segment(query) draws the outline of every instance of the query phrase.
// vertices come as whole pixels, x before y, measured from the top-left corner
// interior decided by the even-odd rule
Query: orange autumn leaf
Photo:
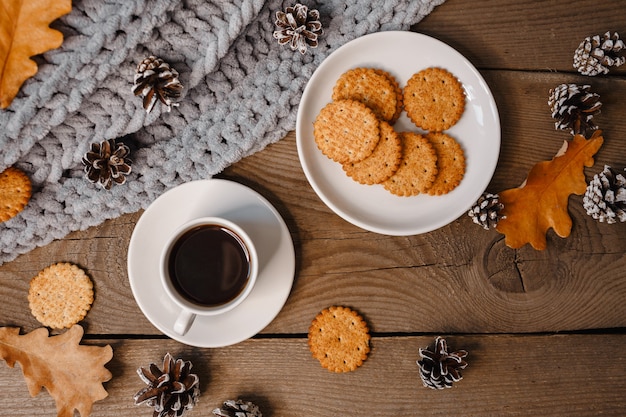
[[[585,192],[587,185],[584,173],[584,167],[591,167],[594,163],[593,157],[600,148],[603,142],[601,131],[597,130],[588,141],[583,135],[575,135],[573,139],[565,144],[566,149],[561,151],[551,160],[538,163],[531,169],[525,182],[520,187],[506,190],[500,193],[500,202],[504,204],[501,214],[506,217],[499,221],[496,230],[505,235],[506,245],[512,248],[519,248],[529,242],[536,250],[546,249],[546,233],[551,227],[559,237],[568,237],[571,231],[572,220],[568,212],[568,201],[571,194],[581,195]]]
[[[37,64],[29,58],[58,47],[64,42],[62,33],[49,27],[51,22],[71,11],[72,5],[71,0],[10,0],[0,2],[0,108],[7,108],[17,94],[23,82],[37,73]]]
[[[75,325],[63,334],[50,336],[46,328],[40,328],[23,335],[19,335],[19,328],[0,327],[0,358],[5,360],[10,367],[14,367],[16,361],[20,364],[30,395],[35,397],[44,386],[55,400],[57,411],[57,417],[73,417],[75,409],[84,417],[89,416],[94,402],[103,399],[108,395],[101,383],[111,380],[112,374],[103,365],[112,359],[112,348],[108,345],[103,347],[80,345],[84,329],[79,325]]]

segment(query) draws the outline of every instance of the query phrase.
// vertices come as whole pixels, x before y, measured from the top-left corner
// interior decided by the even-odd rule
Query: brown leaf
[[[60,46],[63,41],[62,33],[49,27],[50,23],[61,16],[70,12],[72,7],[71,0],[11,0],[0,2],[0,108],[7,108],[17,94],[24,81],[36,74],[37,70],[37,64],[29,58]]]
[[[73,417],[75,409],[84,417],[89,416],[94,402],[105,398],[108,394],[101,384],[111,379],[112,375],[103,365],[112,359],[112,348],[108,345],[103,347],[79,345],[84,329],[79,325],[75,325],[64,333],[50,337],[47,328],[40,328],[24,335],[19,335],[19,328],[0,327],[0,356],[12,368],[16,361],[20,364],[31,396],[36,396],[44,386],[55,400],[58,413],[56,417]]]
[[[500,202],[504,204],[501,214],[507,217],[500,220],[495,230],[506,235],[505,242],[510,248],[518,248],[529,242],[535,249],[542,250],[546,248],[546,234],[549,228],[553,228],[556,234],[561,237],[568,237],[571,231],[572,221],[568,212],[568,201],[571,194],[583,195],[587,186],[583,167],[591,167],[594,163],[593,155],[598,151],[603,142],[601,131],[597,130],[588,141],[583,135],[575,135],[571,141],[565,143],[566,147],[564,153],[559,152],[552,160],[538,163],[531,169],[525,182],[522,186],[500,192]]]

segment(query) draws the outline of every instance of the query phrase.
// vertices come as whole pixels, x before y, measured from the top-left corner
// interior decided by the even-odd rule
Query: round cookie
[[[380,141],[370,156],[360,161],[351,163],[343,164],[343,168],[347,175],[359,183],[369,185],[381,183],[393,175],[398,168],[400,164],[402,156],[402,148],[400,139],[398,135],[390,124],[384,121],[380,121]]]
[[[458,79],[450,72],[442,68],[430,67],[415,74],[408,80],[404,90],[404,105],[407,115],[416,126],[428,131],[441,131],[449,128],[458,122],[465,109],[465,96],[463,88]]]
[[[460,145],[454,138],[447,134],[442,132],[429,132],[426,136],[433,146],[437,156],[437,162],[438,172],[434,182],[427,192],[430,195],[440,195],[448,193],[459,185],[465,174],[465,158],[463,150]]]
[[[30,281],[30,286],[28,296],[29,305],[32,313],[39,322],[46,326],[57,329],[68,328],[82,320],[90,309],[93,302],[93,286],[92,282],[82,269],[75,265],[68,263],[56,263],[44,269]]]
[[[382,183],[384,188],[393,194],[400,196],[411,196],[426,192],[432,185],[437,175],[437,157],[434,149],[429,140],[423,135],[413,132],[400,132],[399,135],[401,139],[402,147],[402,160],[396,172],[388,179]]]
[[[9,167],[0,174],[0,222],[7,221],[22,211],[30,199],[32,191],[31,181],[25,173],[19,169],[14,167]]]
[[[314,122],[314,139],[318,147],[324,155],[341,164],[359,161],[370,155],[378,143],[380,138],[379,121],[372,110],[360,102],[352,100],[338,100],[327,104],[320,112]]]
[[[358,313],[346,307],[332,306],[320,312],[311,323],[308,335],[308,344],[314,358],[318,360],[323,367],[333,372],[346,372],[356,370],[367,357],[370,350],[369,344],[370,338],[368,326]]]
[[[363,67],[359,67],[347,71],[340,76],[333,89],[332,99],[335,101],[345,99],[355,100],[361,102],[371,108],[379,119],[384,120],[393,124],[398,118],[402,110],[402,91],[394,77],[388,72],[378,69]]]

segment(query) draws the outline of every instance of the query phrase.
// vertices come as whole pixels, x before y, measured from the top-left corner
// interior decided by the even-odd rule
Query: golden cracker
[[[308,344],[314,358],[318,360],[323,367],[333,372],[346,372],[355,370],[365,361],[370,350],[369,342],[370,338],[368,326],[360,315],[353,310],[346,307],[336,306],[331,306],[318,314],[312,322],[308,334]]]
[[[360,102],[352,100],[338,100],[327,104],[320,112],[314,122],[314,139],[319,149],[329,158],[342,164],[359,161],[370,155],[378,143],[380,138],[379,121],[372,110]]]
[[[447,134],[442,132],[429,132],[426,136],[433,146],[437,155],[437,161],[438,173],[432,185],[427,192],[430,195],[440,195],[448,193],[459,185],[464,176],[466,167],[464,152],[460,145],[454,138]]]
[[[391,177],[382,183],[385,189],[394,194],[400,196],[411,196],[426,192],[432,185],[437,175],[437,157],[434,149],[429,140],[422,135],[414,132],[399,132],[402,144],[402,160],[398,169]]]
[[[458,122],[465,109],[465,95],[461,82],[451,73],[443,68],[429,67],[415,74],[408,80],[404,90],[404,105],[407,115],[416,126],[428,131],[441,131],[449,128]]]
[[[380,141],[374,150],[371,155],[361,161],[351,163],[343,164],[343,168],[347,175],[359,183],[369,185],[381,183],[387,179],[396,172],[400,164],[402,156],[402,148],[400,138],[391,125],[384,121],[380,121]]]
[[[377,117],[393,124],[400,115],[402,108],[402,91],[394,77],[387,72],[379,69],[364,67],[359,67],[347,71],[340,76],[333,89],[332,99],[335,100],[349,99],[358,101],[366,105],[373,110]]]
[[[29,305],[32,313],[39,322],[46,326],[57,329],[68,328],[82,320],[90,309],[94,299],[93,283],[83,270],[74,264],[60,262],[52,265],[44,269],[30,281],[30,286],[28,296]]]
[[[13,167],[9,167],[0,174],[0,222],[7,221],[22,211],[30,199],[32,191],[32,185],[30,180],[24,172],[17,168]]]

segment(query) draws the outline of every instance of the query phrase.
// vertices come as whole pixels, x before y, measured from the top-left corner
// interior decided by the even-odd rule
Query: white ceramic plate
[[[297,115],[296,134],[299,158],[307,179],[320,198],[337,214],[349,222],[366,230],[389,235],[412,235],[432,231],[453,221],[469,210],[489,184],[497,164],[500,147],[500,124],[496,104],[486,83],[474,66],[458,52],[446,44],[428,36],[411,32],[379,32],[356,39],[344,45],[334,52],[318,67],[305,88]],[[362,185],[349,178],[338,164],[329,159],[320,152],[313,139],[313,122],[322,108],[332,100],[332,89],[339,76],[349,69],[362,66],[380,68],[392,74],[402,87],[414,73],[431,66],[442,67],[453,73],[462,83],[466,94],[466,108],[461,120],[448,131],[463,147],[466,158],[466,174],[460,185],[447,195],[403,197],[394,196],[379,185]],[[394,127],[397,131],[408,130],[420,132],[403,113]]]
[[[290,233],[281,216],[269,202],[256,192],[239,183],[217,179],[188,182],[168,191],[155,200],[145,211],[135,226],[128,249],[128,271],[132,292],[142,312],[155,327],[168,336],[185,344],[200,347],[220,347],[238,343],[258,333],[272,321],[283,307],[291,290],[295,271],[295,252]],[[237,223],[248,233],[256,245],[260,262],[259,276],[251,294],[237,308],[218,316],[197,316],[188,333],[183,336],[176,334],[172,328],[180,310],[166,295],[159,278],[159,257],[168,236],[183,223],[202,216],[220,216]]]

